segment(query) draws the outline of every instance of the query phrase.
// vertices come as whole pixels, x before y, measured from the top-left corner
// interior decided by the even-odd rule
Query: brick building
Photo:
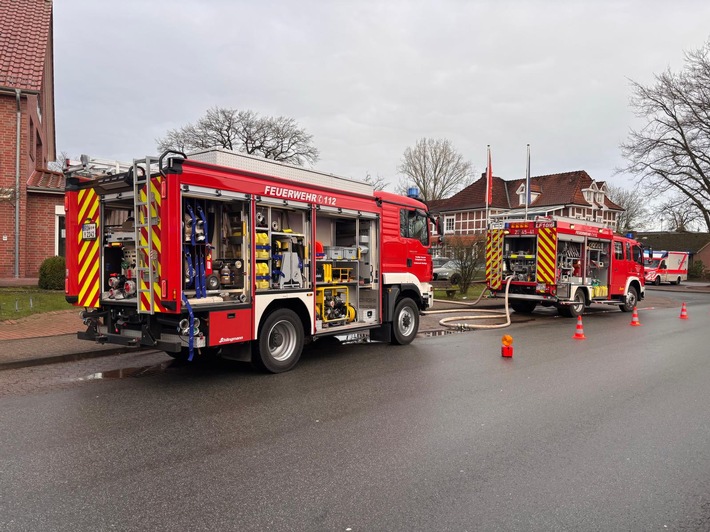
[[[48,163],[56,159],[55,146],[52,18],[52,0],[3,0],[0,4],[0,278],[19,277],[36,277],[40,263],[48,257],[63,253],[63,175],[48,170]]]
[[[529,217],[553,215],[563,216],[601,223],[615,229],[618,215],[624,209],[607,198],[606,182],[594,181],[585,170],[530,177],[530,203],[526,211]],[[485,196],[486,192],[486,180],[485,175],[450,198],[430,203],[431,210],[443,217],[444,235],[465,235],[485,232],[486,212]],[[524,179],[506,181],[498,177],[493,177],[492,192],[492,202],[489,208],[489,217],[520,218],[525,216],[526,183]]]

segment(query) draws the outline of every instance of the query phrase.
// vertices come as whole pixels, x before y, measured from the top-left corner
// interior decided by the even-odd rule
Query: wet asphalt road
[[[504,331],[515,338],[513,360],[500,359],[500,331],[468,333],[421,339],[407,348],[373,345],[328,346],[310,350],[295,371],[277,376],[257,374],[244,365],[156,366],[139,377],[103,379],[86,366],[68,364],[36,371],[66,372],[61,383],[0,396],[0,530],[710,530],[710,335],[710,295],[684,295],[690,320],[678,320],[678,307],[641,311],[641,327],[629,327],[631,315],[613,311],[584,316],[585,341],[572,340],[574,321],[552,318],[518,324]],[[0,374],[0,385],[18,377],[14,370]]]

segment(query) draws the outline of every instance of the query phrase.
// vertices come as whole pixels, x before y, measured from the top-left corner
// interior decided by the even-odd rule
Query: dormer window
[[[526,187],[524,183],[519,186],[519,188],[515,191],[519,198],[519,205],[524,206],[526,202]],[[540,192],[535,191],[536,186],[531,186],[530,203],[531,204],[540,196]]]

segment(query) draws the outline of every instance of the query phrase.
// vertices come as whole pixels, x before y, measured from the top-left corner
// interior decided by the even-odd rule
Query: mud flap
[[[370,329],[370,339],[374,341],[382,342],[387,343],[391,342],[392,332],[392,322],[385,322],[377,328]]]

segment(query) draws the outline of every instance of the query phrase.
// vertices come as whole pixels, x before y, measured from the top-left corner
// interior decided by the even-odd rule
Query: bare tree
[[[697,230],[703,221],[703,216],[689,200],[686,196],[676,193],[661,204],[659,209],[660,215],[660,219],[667,228],[672,231],[681,232],[693,230]]]
[[[389,185],[385,178],[378,174],[375,178],[368,172],[364,178],[364,182],[372,186],[376,190],[384,190]]]
[[[646,224],[649,212],[647,207],[648,199],[637,187],[634,189],[628,189],[607,184],[607,194],[610,199],[625,210],[617,215],[617,230],[622,233],[643,229]]]
[[[450,141],[446,139],[435,139],[423,138],[417,141],[416,145],[405,150],[402,160],[397,170],[404,175],[404,180],[399,182],[398,191],[402,191],[413,184],[419,189],[420,196],[426,201],[438,200],[447,197],[470,183],[472,178],[472,166],[470,162],[465,160],[463,156],[455,150]]]
[[[637,115],[645,119],[647,123],[640,129],[631,131],[626,142],[621,145],[622,152],[629,164],[621,170],[636,175],[647,196],[660,196],[671,191],[681,193],[702,217],[706,227],[710,230],[710,89],[710,40],[702,48],[685,54],[685,68],[676,74],[669,70],[655,77],[655,84],[647,86],[632,81],[632,92],[631,105]]]
[[[458,266],[457,271],[460,277],[459,290],[461,294],[465,294],[473,282],[476,276],[483,267],[485,262],[485,235],[481,234],[469,235],[447,236],[445,242],[448,251],[452,259],[456,261]]]
[[[317,162],[319,153],[312,141],[312,136],[299,126],[294,119],[285,117],[262,117],[250,110],[242,111],[227,108],[213,107],[194,124],[188,124],[180,128],[169,130],[165,137],[156,139],[159,150],[174,149],[182,151],[192,151],[216,146],[300,166]]]
[[[70,159],[69,153],[66,151],[59,151],[56,161],[50,161],[48,164],[48,169],[52,171],[61,172],[63,171],[66,161]]]

